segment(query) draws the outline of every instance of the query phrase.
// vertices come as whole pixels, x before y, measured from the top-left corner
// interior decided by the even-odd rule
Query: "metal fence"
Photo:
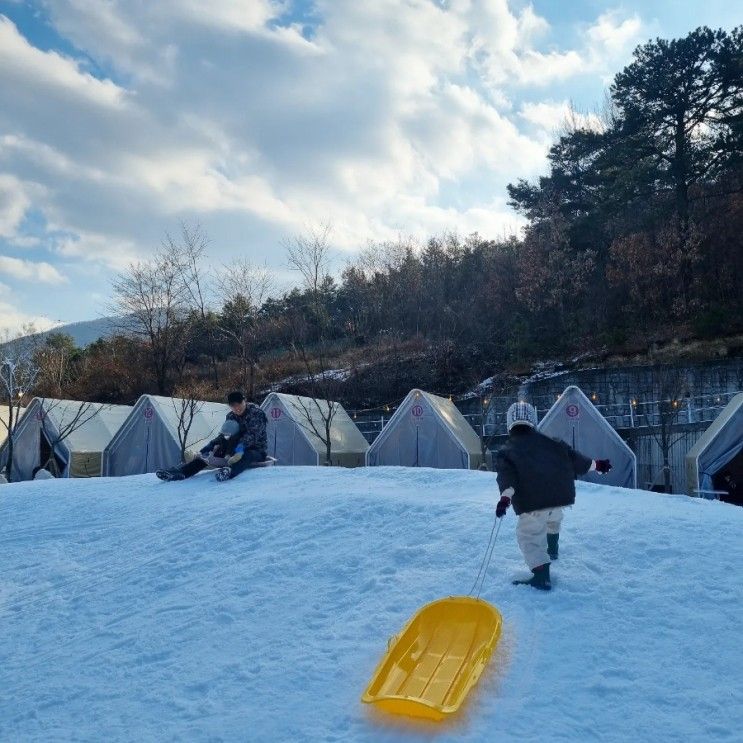
[[[646,430],[638,431],[627,441],[637,456],[637,473],[638,487],[649,490],[662,490],[664,483],[664,473],[663,452],[657,437]],[[687,493],[685,458],[687,453],[703,434],[706,427],[697,427],[674,431],[671,440],[672,444],[668,453],[669,474],[671,483],[671,490],[675,493]]]
[[[627,442],[637,456],[638,468],[638,486],[649,490],[663,486],[663,454],[656,428],[663,422],[673,428],[669,458],[670,478],[673,492],[686,492],[685,471],[685,456],[706,429],[738,391],[728,391],[717,394],[688,396],[678,400],[659,400],[643,401],[631,398],[624,401],[605,404],[594,401],[594,405]],[[515,398],[510,397],[486,397],[478,402],[483,412],[464,412],[463,415],[483,441],[483,449],[492,451],[498,447],[506,435],[506,410]],[[375,440],[392,416],[391,411],[388,415],[364,416],[353,415],[357,426],[370,444]],[[537,408],[540,420],[559,396],[530,398]],[[478,407],[477,400],[467,402],[468,410]],[[490,456],[485,459],[490,465]]]
[[[620,402],[602,404],[593,397],[592,403],[614,428],[620,429],[659,426],[664,420],[676,423],[697,423],[712,422],[733,397],[742,390],[736,390],[710,395],[695,395],[673,400],[641,400],[631,397]],[[493,436],[506,432],[506,412],[514,397],[498,397],[484,401],[485,408],[482,414],[470,413],[465,416],[481,436]],[[548,398],[542,397],[537,399],[529,398],[536,407],[540,419],[546,414],[560,396]]]

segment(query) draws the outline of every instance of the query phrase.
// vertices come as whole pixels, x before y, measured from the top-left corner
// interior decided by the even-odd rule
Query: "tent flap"
[[[698,490],[707,491],[713,490],[713,477],[743,450],[743,392],[734,396],[688,453],[686,458],[687,480],[687,487],[690,495],[696,495]]]

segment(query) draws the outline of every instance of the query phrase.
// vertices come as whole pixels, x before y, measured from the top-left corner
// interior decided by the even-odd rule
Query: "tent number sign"
[[[580,414],[580,407],[575,404],[568,404],[565,409],[565,413],[567,417],[573,420],[579,418]]]
[[[270,411],[270,415],[272,419],[277,420],[282,416],[282,410],[278,407],[273,407]]]
[[[153,408],[149,406],[145,408],[144,413],[144,418],[149,421],[153,418],[154,414],[154,408]]]
[[[411,411],[413,417],[418,421],[422,418],[423,414],[423,408],[421,404],[417,404],[412,406]]]

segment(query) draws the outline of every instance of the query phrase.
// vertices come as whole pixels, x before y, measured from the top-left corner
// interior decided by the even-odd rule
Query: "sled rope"
[[[472,596],[479,582],[480,586],[475,597],[479,599],[490,564],[500,528],[502,520],[496,516],[493,525],[485,552],[476,578],[468,594]]]

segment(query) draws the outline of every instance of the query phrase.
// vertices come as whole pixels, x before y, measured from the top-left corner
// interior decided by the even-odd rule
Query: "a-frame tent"
[[[591,472],[579,478],[586,481],[629,488],[637,488],[637,466],[636,455],[586,395],[576,386],[568,386],[538,425],[538,430],[545,435],[564,441],[573,448],[594,459],[610,459],[612,464],[612,471],[605,475]]]
[[[714,495],[714,491],[729,490],[732,483],[740,493],[731,495],[735,498],[743,498],[743,392],[734,396],[686,455],[687,488],[690,495]]]
[[[344,408],[337,402],[329,403],[325,400],[280,393],[270,393],[261,405],[267,417],[268,455],[274,457],[277,465],[320,465],[326,462],[325,421],[332,411],[330,431],[331,464],[336,466],[355,467],[364,465],[368,443]]]
[[[394,466],[427,467],[451,469],[477,469],[483,462],[480,438],[451,400],[414,388],[408,394],[370,447],[366,459],[368,466]]]
[[[32,478],[34,468],[40,465],[54,470],[53,474],[62,477],[91,477],[101,475],[102,452],[129,415],[131,406],[105,404],[34,397],[17,426],[13,441],[12,480],[28,480]],[[0,448],[0,461],[4,466],[8,455],[8,441]]]
[[[183,413],[188,402],[181,399],[150,395],[142,395],[139,399],[124,423],[105,449],[103,456],[103,475],[108,476],[121,476],[147,473],[178,464],[181,459],[180,431],[184,428],[183,422],[188,423],[191,416]],[[186,449],[198,449],[217,435],[230,409],[224,404],[198,401],[187,432],[185,445]]]

